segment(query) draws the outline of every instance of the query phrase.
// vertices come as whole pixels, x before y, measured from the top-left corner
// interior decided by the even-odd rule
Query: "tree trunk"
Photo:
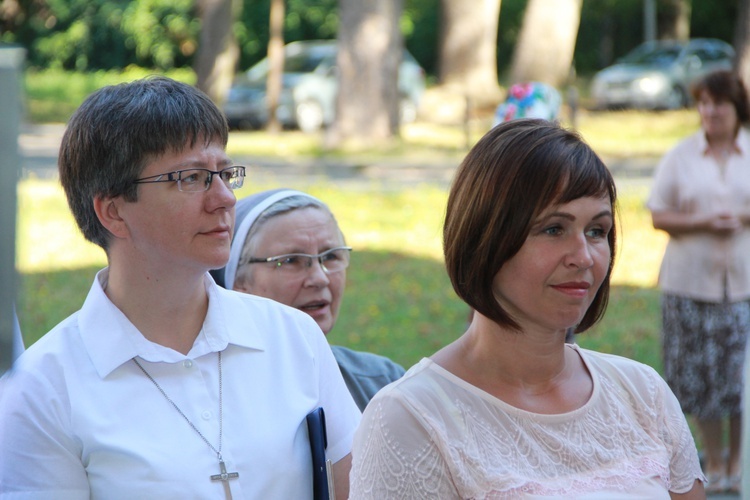
[[[351,146],[356,147],[371,146],[375,143],[388,141],[399,135],[399,114],[398,71],[404,48],[399,22],[403,7],[403,0],[339,0],[339,23],[337,63],[339,85],[336,116],[332,125],[327,132],[326,143],[329,147]]]
[[[284,0],[271,0],[270,13],[270,34],[268,48],[268,54],[269,68],[266,85],[266,90],[268,110],[268,119],[266,127],[269,132],[276,133],[281,132],[281,125],[276,115],[276,111],[278,106],[283,83],[284,53],[284,37],[283,33],[285,10]]]
[[[660,28],[660,39],[665,39],[688,40],[690,36],[691,0],[662,0],[661,9],[658,16]]]
[[[580,20],[582,0],[529,0],[525,11],[522,25],[514,53],[511,72],[512,83],[534,81],[544,82],[560,89],[569,79]]]
[[[735,69],[747,87],[750,85],[750,0],[739,0],[737,22],[735,27],[734,40],[734,47],[736,52]]]
[[[438,67],[440,83],[448,89],[457,90],[478,106],[498,102],[500,95],[497,74],[497,40],[501,0],[441,0],[441,30]]]
[[[239,50],[233,34],[232,23],[239,13],[235,10],[241,7],[241,1],[234,5],[232,0],[198,0],[198,9],[201,22],[201,30],[199,46],[194,65],[197,81],[197,87],[202,90],[218,104],[223,102],[233,80],[239,55]]]

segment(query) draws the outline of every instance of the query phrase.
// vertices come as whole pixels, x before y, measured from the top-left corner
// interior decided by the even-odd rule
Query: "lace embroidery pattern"
[[[370,437],[360,455],[366,459],[358,461],[358,467],[350,472],[357,475],[360,480],[354,482],[354,487],[350,493],[350,499],[359,498],[377,498],[384,493],[395,498],[434,498],[449,499],[455,495],[455,488],[447,488],[446,481],[450,476],[437,446],[430,440],[424,441],[421,447],[406,452],[400,440],[389,431],[379,418],[366,431]]]
[[[664,411],[665,387],[656,374],[640,377],[639,391],[599,373],[596,400],[567,415],[536,415],[472,394],[424,367],[409,378],[421,377],[416,385],[407,380],[372,401],[355,442],[352,498],[517,498],[526,494],[573,497],[597,491],[630,491],[646,478],[654,478],[668,490],[677,476],[681,485],[690,485],[700,474],[692,438],[681,414]],[[674,455],[681,455],[678,470],[674,470]]]
[[[602,415],[586,416],[579,420],[568,421],[558,426],[543,422],[524,422],[522,416],[513,416],[510,427],[500,426],[483,418],[467,405],[458,404],[459,411],[465,420],[468,432],[466,446],[452,447],[449,462],[463,465],[456,470],[460,490],[473,492],[472,498],[517,498],[522,493],[549,496],[562,496],[571,497],[593,491],[602,490],[628,491],[645,477],[658,476],[666,487],[669,477],[668,458],[656,443],[623,424],[614,425]]]

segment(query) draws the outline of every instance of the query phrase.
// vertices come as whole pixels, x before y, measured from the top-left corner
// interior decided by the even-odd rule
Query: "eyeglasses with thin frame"
[[[221,170],[215,171],[201,168],[187,169],[136,179],[134,183],[138,184],[143,183],[176,182],[178,190],[182,192],[203,192],[209,189],[214,176],[218,175],[221,180],[232,190],[241,188],[244,182],[245,172],[245,166],[232,166]]]
[[[265,258],[260,258],[250,257],[244,263],[240,261],[240,264],[272,263],[275,269],[286,274],[293,275],[300,275],[306,273],[313,266],[313,259],[316,259],[325,273],[329,274],[342,271],[348,267],[350,259],[350,253],[353,247],[345,246],[330,249],[317,255],[299,253],[287,254]]]

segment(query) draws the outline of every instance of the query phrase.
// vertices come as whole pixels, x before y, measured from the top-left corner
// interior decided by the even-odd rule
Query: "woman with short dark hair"
[[[411,368],[404,377],[381,390],[366,408],[352,448],[351,499],[426,498],[574,498],[581,499],[674,498],[705,499],[702,475],[692,435],[676,399],[655,369],[622,357],[594,352],[564,341],[569,327],[582,332],[600,320],[607,303],[615,243],[616,191],[612,176],[597,155],[574,133],[547,121],[522,119],[498,125],[476,144],[458,169],[448,200],[444,229],[444,250],[447,270],[457,294],[476,311],[463,336]]]
[[[0,498],[106,499],[228,498],[312,499],[314,473],[307,416],[325,408],[327,457],[332,464],[334,488],[339,499],[347,497],[351,441],[360,417],[322,332],[308,315],[268,300],[219,288],[207,272],[225,265],[230,255],[236,200],[234,190],[242,187],[246,168],[234,164],[226,151],[228,132],[225,117],[207,95],[190,85],[164,77],[151,77],[96,90],[73,114],[62,140],[59,161],[60,178],[74,216],[85,238],[106,250],[108,266],[97,273],[83,306],[20,355],[12,372],[0,381]]]

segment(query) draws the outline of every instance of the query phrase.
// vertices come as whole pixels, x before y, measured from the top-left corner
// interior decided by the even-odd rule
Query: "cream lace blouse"
[[[590,400],[582,407],[572,412],[554,415],[534,414],[511,406],[453,375],[428,359],[424,359],[408,371],[404,378],[387,386],[368,405],[356,435],[352,452],[351,499],[556,498],[596,499],[669,498],[669,492],[684,493],[691,489],[696,479],[705,480],[700,468],[695,444],[678,402],[657,372],[648,366],[620,357],[567,346],[579,352],[593,378],[594,389]]]

